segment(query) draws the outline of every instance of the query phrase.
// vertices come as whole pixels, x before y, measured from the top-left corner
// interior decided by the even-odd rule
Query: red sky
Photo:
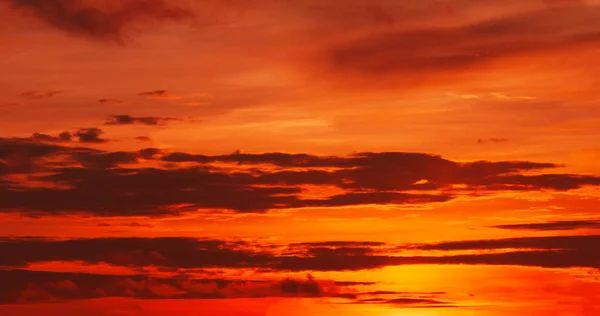
[[[600,96],[597,92],[600,61],[600,1],[592,0],[423,0],[280,0],[2,0],[0,4],[0,208],[0,315],[324,315],[562,315],[597,315],[600,311],[600,216],[597,211],[600,198]]]

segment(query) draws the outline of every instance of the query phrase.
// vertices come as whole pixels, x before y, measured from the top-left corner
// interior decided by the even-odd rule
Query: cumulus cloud
[[[105,132],[98,128],[83,128],[74,133],[74,135],[79,138],[79,142],[84,143],[101,143],[108,142],[108,140],[101,138],[101,135]]]
[[[31,140],[41,142],[71,142],[72,138],[71,132],[65,131],[56,136],[52,136],[47,134],[39,133],[34,133],[30,138]]]

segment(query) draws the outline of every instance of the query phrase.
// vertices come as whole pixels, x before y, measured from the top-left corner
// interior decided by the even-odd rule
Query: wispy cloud
[[[178,121],[179,119],[168,117],[138,117],[122,114],[120,115],[114,115],[110,116],[108,121],[105,122],[105,125],[131,125],[135,124],[155,126],[160,125],[164,125],[170,122],[174,121]]]
[[[64,93],[63,91],[49,91],[45,92],[33,91],[29,91],[27,92],[23,92],[21,95],[22,98],[29,99],[42,99],[51,98],[59,94]]]
[[[200,99],[198,100],[193,100],[187,101],[183,104],[190,106],[202,105],[210,102],[211,96],[205,93],[197,93],[179,94],[173,93],[167,90],[154,90],[152,91],[147,91],[138,93],[137,95],[151,99],[164,100],[169,100],[192,99]]]
[[[574,220],[570,221],[554,221],[534,223],[511,224],[497,225],[491,227],[512,230],[523,230],[542,231],[565,230],[592,229],[600,229],[600,220]]]
[[[88,2],[69,0],[55,0],[51,1],[41,0],[9,0],[13,7],[20,12],[33,15],[47,24],[53,27],[73,35],[84,36],[98,40],[107,40],[121,43],[125,42],[125,32],[130,25],[144,23],[174,21],[180,21],[192,18],[194,14],[186,8],[175,6],[170,2],[159,0],[132,0],[119,3],[116,7],[104,6],[99,3],[93,4]]]
[[[489,138],[480,138],[476,141],[480,144],[487,143],[502,143],[510,141],[510,139],[506,138],[502,138],[493,137]]]

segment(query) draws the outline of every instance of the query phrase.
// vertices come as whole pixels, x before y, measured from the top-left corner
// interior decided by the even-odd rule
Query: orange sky
[[[600,96],[597,92],[600,60],[600,0],[330,0],[2,0],[0,6],[0,248],[0,302],[0,315],[269,315],[420,315],[598,315],[600,311],[600,217],[596,209],[600,201]]]

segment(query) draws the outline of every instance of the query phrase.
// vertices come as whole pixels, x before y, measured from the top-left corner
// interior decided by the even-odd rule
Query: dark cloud
[[[141,153],[123,152],[109,152],[88,148],[64,146],[62,143],[68,143],[72,136],[69,132],[63,132],[57,136],[35,133],[30,138],[20,138],[4,139],[0,138],[0,160],[4,160],[7,164],[10,173],[27,173],[31,174],[41,171],[51,171],[57,168],[63,168],[69,166],[79,166],[92,169],[116,167],[121,164],[129,164],[137,162],[138,157],[141,157]]]
[[[223,240],[167,237],[161,238],[106,238],[59,240],[7,238],[0,240],[0,253],[11,253],[0,258],[0,266],[25,267],[29,264],[52,261],[79,262],[90,264],[102,263],[133,268],[155,267],[184,272],[189,269],[223,268],[246,269],[261,269],[269,271],[354,271],[402,265],[431,264],[510,265],[550,268],[569,268],[573,267],[600,268],[600,254],[597,250],[600,235],[583,236],[561,236],[444,242],[413,245],[357,246],[324,247],[316,243],[300,247],[296,245],[280,245]],[[436,255],[406,256],[407,250],[436,251]],[[455,254],[455,251],[478,251],[474,254]],[[444,251],[448,254],[440,255],[438,251]],[[476,250],[495,250],[494,252]]]
[[[413,249],[450,251],[463,250],[495,250],[524,249],[497,253],[486,253],[471,255],[451,255],[436,257],[420,257],[418,261],[441,264],[472,264],[495,265],[511,265],[532,266],[550,268],[564,268],[577,267],[600,268],[600,254],[597,250],[597,246],[600,241],[600,235],[588,235],[584,236],[566,236],[534,237],[514,238],[489,240],[454,241],[412,246]]]
[[[49,98],[53,97],[58,94],[63,93],[63,91],[51,91],[43,92],[33,91],[29,91],[21,94],[21,97],[28,99],[42,99]]]
[[[0,265],[22,266],[28,263],[59,260],[64,261],[82,261],[90,263],[107,263],[119,266],[143,267],[152,265],[177,268],[187,268],[230,267],[234,268],[255,267],[272,264],[273,260],[269,254],[256,249],[251,249],[244,243],[210,239],[180,238],[105,238],[61,240],[35,239],[8,239],[0,240],[0,253],[11,253],[11,256],[3,256]]]
[[[170,277],[154,277],[147,275],[114,275],[17,270],[0,270],[0,304],[20,304],[104,298],[109,297],[122,297],[140,299],[215,299],[284,297],[289,298],[338,298],[331,303],[356,304],[387,304],[402,305],[406,307],[452,307],[450,303],[438,300],[438,296],[444,293],[425,294],[417,292],[378,292],[362,293],[352,287],[356,285],[374,285],[368,282],[341,282],[326,280],[316,280],[310,274],[305,278],[288,278],[280,281],[274,280],[213,279],[195,278],[185,275]]]
[[[361,153],[348,156],[318,156],[306,154],[269,153],[261,154],[245,154],[238,152],[232,154],[211,156],[178,152],[170,153],[152,147],[136,151],[110,151],[59,144],[58,140],[67,139],[68,133],[57,137],[35,133],[31,138],[0,139],[0,158],[10,173],[28,173],[27,179],[11,184],[4,183],[0,191],[0,210],[38,216],[77,213],[86,213],[101,216],[174,215],[201,209],[230,210],[240,212],[263,212],[276,209],[316,207],[335,207],[356,205],[421,204],[445,202],[465,194],[493,194],[497,191],[567,190],[600,184],[600,177],[568,174],[549,174],[525,175],[524,172],[560,167],[554,164],[519,161],[492,162],[488,161],[456,162],[437,156],[418,153]],[[337,187],[341,193],[313,197],[304,196],[303,185],[325,185]],[[100,137],[103,132],[98,128],[80,129],[74,135],[80,142],[99,143],[108,141]],[[159,167],[140,166],[140,159],[167,162]],[[26,185],[29,180],[47,183],[44,187]],[[256,165],[251,168],[239,169],[238,164]],[[276,168],[262,168],[266,163]],[[455,189],[454,185],[461,185],[461,189]]]
[[[134,164],[138,162],[138,155],[128,152],[111,152],[107,153],[103,152],[87,151],[83,151],[81,152],[74,152],[71,157],[78,162],[85,168],[92,169],[105,169],[117,167],[124,164]]]
[[[432,299],[421,298],[403,297],[397,298],[370,298],[358,299],[353,303],[366,304],[382,304],[401,305],[404,307],[416,307],[421,308],[425,307],[430,308],[437,308],[435,307],[446,308],[455,307],[457,306],[448,302]]]
[[[99,99],[98,102],[104,104],[120,104],[125,103],[124,101],[117,99]]]
[[[0,241],[0,253],[11,253],[11,256],[0,257],[0,265],[6,266],[23,267],[31,263],[53,261],[73,261],[94,264],[105,263],[117,266],[136,268],[153,266],[173,269],[222,268],[241,268],[295,271],[326,271],[371,269],[393,265],[420,262],[409,258],[395,257],[383,254],[381,250],[358,246],[350,247],[345,246],[325,248],[317,243],[313,245],[307,244],[301,248],[297,245],[292,246],[281,245],[286,249],[282,252],[274,250],[276,245],[212,239],[166,237],[162,238],[104,238],[63,240],[7,238]]]
[[[188,168],[171,170],[150,168],[138,169],[122,169],[98,170],[82,168],[64,168],[55,170],[54,175],[37,177],[37,180],[69,184],[72,188],[66,189],[34,188],[20,191],[8,190],[0,192],[0,197],[4,202],[0,205],[0,209],[9,210],[28,210],[37,215],[48,214],[65,214],[71,212],[83,212],[92,213],[98,216],[174,215],[184,211],[192,211],[198,209],[228,209],[243,212],[263,212],[269,209],[299,205],[297,194],[301,193],[300,188],[286,187],[259,187],[253,186],[252,176],[245,174],[231,174],[211,172],[201,168]]]
[[[65,131],[56,136],[54,136],[41,133],[34,133],[30,138],[31,140],[39,142],[71,142],[72,138],[71,132]]]
[[[143,142],[150,142],[151,140],[151,138],[146,136],[139,136],[135,138],[137,140]]]
[[[503,179],[508,179],[514,185],[523,178],[514,179],[510,178],[522,171],[559,167],[556,164],[512,161],[506,162],[496,162],[482,161],[463,163],[457,163],[431,154],[389,152],[379,153],[360,153],[347,157],[325,157],[303,154],[270,153],[260,154],[247,154],[237,153],[221,156],[208,156],[177,152],[164,155],[161,160],[171,162],[195,162],[199,163],[224,162],[234,162],[240,164],[271,164],[281,167],[321,168],[326,167],[342,169],[333,171],[314,170],[302,171],[283,171],[262,175],[261,180],[292,185],[303,184],[330,184],[348,188],[357,188],[381,190],[428,190],[444,188],[452,184],[467,184],[477,188],[505,183]],[[527,177],[524,181],[531,187],[536,185],[536,181]],[[540,186],[544,179],[538,179]],[[593,176],[589,181],[594,183]],[[568,179],[570,175],[562,175]]]
[[[492,137],[494,138],[481,138],[476,141],[480,144],[487,143],[501,143],[510,141],[509,139],[505,138],[496,138]]]
[[[496,228],[512,230],[523,230],[542,231],[565,230],[590,229],[600,229],[600,220],[575,220],[573,221],[552,221],[540,223],[531,223],[515,224],[497,225],[492,227]]]
[[[409,193],[381,192],[368,192],[366,193],[353,193],[339,194],[320,199],[305,199],[297,201],[295,204],[290,204],[289,207],[329,207],[355,205],[360,205],[377,204],[381,205],[398,204],[422,204],[438,202],[445,202],[454,198],[450,195],[415,194]]]
[[[10,169],[8,165],[0,161],[0,176],[4,175],[9,173]]]
[[[102,139],[100,136],[105,133],[100,129],[98,128],[83,128],[75,132],[74,135],[79,138],[79,142],[84,143],[103,143],[108,141],[109,140]]]
[[[446,251],[459,250],[468,250],[479,249],[483,250],[496,249],[524,248],[529,249],[589,249],[594,247],[593,245],[600,241],[600,236],[596,235],[582,235],[580,236],[562,236],[540,237],[529,237],[485,240],[451,241],[445,242],[417,245],[411,248],[423,250],[442,250]]]
[[[145,159],[155,159],[157,155],[161,154],[161,150],[156,148],[144,148],[146,149],[142,149],[137,152],[138,156]]]
[[[165,98],[171,95],[170,94],[167,90],[155,90],[153,91],[147,91],[138,93],[139,96],[142,96],[152,98]]]
[[[546,10],[532,11],[515,15],[503,16],[474,23],[466,26],[431,28],[416,30],[401,29],[400,31],[372,32],[364,38],[338,45],[329,51],[328,56],[331,67],[337,72],[355,72],[363,75],[404,74],[410,73],[410,78],[419,75],[439,74],[444,71],[463,70],[478,64],[498,58],[540,50],[559,48],[586,43],[592,43],[600,39],[600,35],[595,26],[600,17],[600,6],[572,6],[556,10]]]
[[[377,284],[376,282],[360,281],[335,281],[334,284],[338,286],[369,286]]]
[[[359,247],[371,247],[384,246],[387,244],[383,242],[363,241],[323,241],[319,242],[313,242],[293,243],[289,245],[292,247],[301,247],[299,248],[306,247],[350,247],[354,246]]]
[[[47,157],[61,155],[65,148],[55,144],[35,142],[28,138],[14,139],[0,138],[0,161],[3,161],[8,170],[8,173],[30,173],[46,169],[43,165],[42,161]]]
[[[3,281],[0,285],[0,304],[15,304],[101,298],[106,297],[124,297],[140,299],[213,299],[255,297],[343,297],[354,298],[355,294],[344,294],[344,288],[334,286],[332,281],[317,281],[310,277],[305,280],[299,279],[287,279],[279,281],[217,279],[200,279],[183,276],[168,278],[153,277],[145,275],[135,275],[127,276],[77,273],[64,273],[18,270],[0,270],[0,276]]]
[[[171,21],[181,21],[193,17],[191,11],[181,7],[173,6],[171,2],[160,0],[136,0],[113,2],[114,6],[97,2],[93,4],[88,1],[66,0],[9,0],[16,10],[33,15],[51,26],[68,33],[95,39],[123,42],[127,28],[132,24]]]
[[[150,224],[146,224],[137,222],[129,222],[125,223],[101,223],[96,226],[103,227],[144,227],[149,228],[154,227],[154,226]]]
[[[136,117],[128,115],[112,115],[109,119],[104,125],[131,125],[135,124],[156,126],[157,125],[163,125],[169,122],[179,120],[175,118],[165,117]]]

